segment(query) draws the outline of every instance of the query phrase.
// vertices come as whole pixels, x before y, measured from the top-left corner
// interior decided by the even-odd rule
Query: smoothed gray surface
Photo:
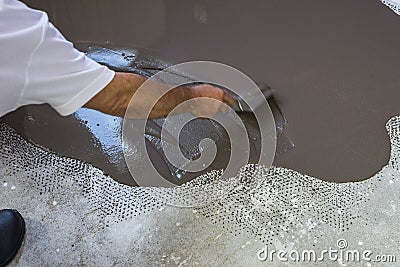
[[[274,88],[283,111],[288,120],[287,133],[297,147],[276,159],[275,165],[291,168],[325,180],[340,181],[362,180],[369,177],[381,168],[388,161],[389,143],[383,126],[389,117],[399,113],[400,77],[400,37],[398,33],[400,18],[378,1],[353,0],[319,1],[306,0],[234,1],[118,1],[108,2],[89,0],[85,1],[25,1],[33,6],[47,10],[54,24],[72,41],[111,41],[134,47],[145,47],[175,62],[194,60],[211,60],[226,63],[245,72],[254,80],[268,83]]]

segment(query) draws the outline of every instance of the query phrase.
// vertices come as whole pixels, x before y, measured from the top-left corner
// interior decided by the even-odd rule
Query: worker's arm
[[[0,60],[2,67],[0,73],[0,91],[4,97],[0,97],[0,116],[25,105],[49,103],[58,113],[64,116],[70,115],[84,105],[91,108],[113,115],[124,116],[131,98],[146,78],[138,75],[125,73],[116,73],[95,62],[73,47],[51,23],[49,23],[47,14],[38,10],[31,9],[21,2],[14,0],[0,1],[0,52]],[[230,103],[230,97],[220,89],[207,85],[200,85],[193,88],[185,87],[180,87],[168,92],[155,106],[154,99],[154,95],[161,95],[159,89],[163,87],[156,84],[140,96],[138,103],[129,108],[129,117],[138,118],[146,117],[146,108],[154,106],[150,118],[165,117],[174,107],[188,99],[202,97],[209,97]],[[201,105],[199,100],[195,102],[188,111],[196,115],[206,110],[211,116],[221,108],[221,104]]]
[[[207,84],[203,84],[191,87],[184,86],[176,87],[164,95],[157,103],[153,103],[153,98],[154,94],[160,95],[164,85],[153,80],[151,86],[141,96],[140,101],[136,101],[135,106],[129,108],[129,118],[146,118],[144,111],[153,107],[151,112],[149,118],[158,118],[167,116],[174,107],[187,100],[202,97],[207,97],[215,99],[232,106],[234,102],[230,95],[221,89]],[[123,117],[133,96],[137,90],[148,78],[136,74],[117,72],[112,80],[107,86],[88,102],[84,106],[93,109],[112,115]],[[214,103],[205,105],[199,102],[198,104],[191,105],[191,110],[186,110],[196,116],[203,115],[211,116],[223,109],[223,103]]]

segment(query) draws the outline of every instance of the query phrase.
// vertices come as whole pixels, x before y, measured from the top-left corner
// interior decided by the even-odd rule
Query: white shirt
[[[81,107],[107,85],[114,78],[114,72],[88,58],[81,52],[75,49],[49,21],[46,13],[28,8],[25,4],[15,0],[0,0],[0,116],[27,104],[39,104],[48,103],[62,115],[69,115]]]

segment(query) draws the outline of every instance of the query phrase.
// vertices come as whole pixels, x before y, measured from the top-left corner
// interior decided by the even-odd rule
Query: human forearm
[[[149,118],[155,118],[166,117],[174,107],[187,100],[200,97],[207,97],[215,99],[228,104],[232,104],[233,100],[227,93],[220,89],[206,84],[200,85],[193,87],[181,86],[173,89],[167,93],[155,104],[153,100],[155,95],[161,95],[166,86],[155,81],[149,81],[151,85],[148,89],[141,93],[141,101],[136,101],[134,106],[129,107],[129,118],[146,118],[145,110],[151,110]],[[148,79],[144,77],[136,74],[117,72],[113,80],[100,92],[87,103],[84,107],[95,109],[111,115],[123,117],[133,96],[141,85]],[[196,113],[201,113],[201,109],[206,108],[209,113],[215,113],[221,107],[217,106],[211,106],[204,107],[194,105],[189,112]]]

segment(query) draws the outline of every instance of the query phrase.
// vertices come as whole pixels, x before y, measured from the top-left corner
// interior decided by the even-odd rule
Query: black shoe
[[[18,253],[23,241],[25,233],[25,224],[24,220],[18,211],[12,210],[6,209],[8,210],[0,210],[0,267],[7,266],[14,258]]]

